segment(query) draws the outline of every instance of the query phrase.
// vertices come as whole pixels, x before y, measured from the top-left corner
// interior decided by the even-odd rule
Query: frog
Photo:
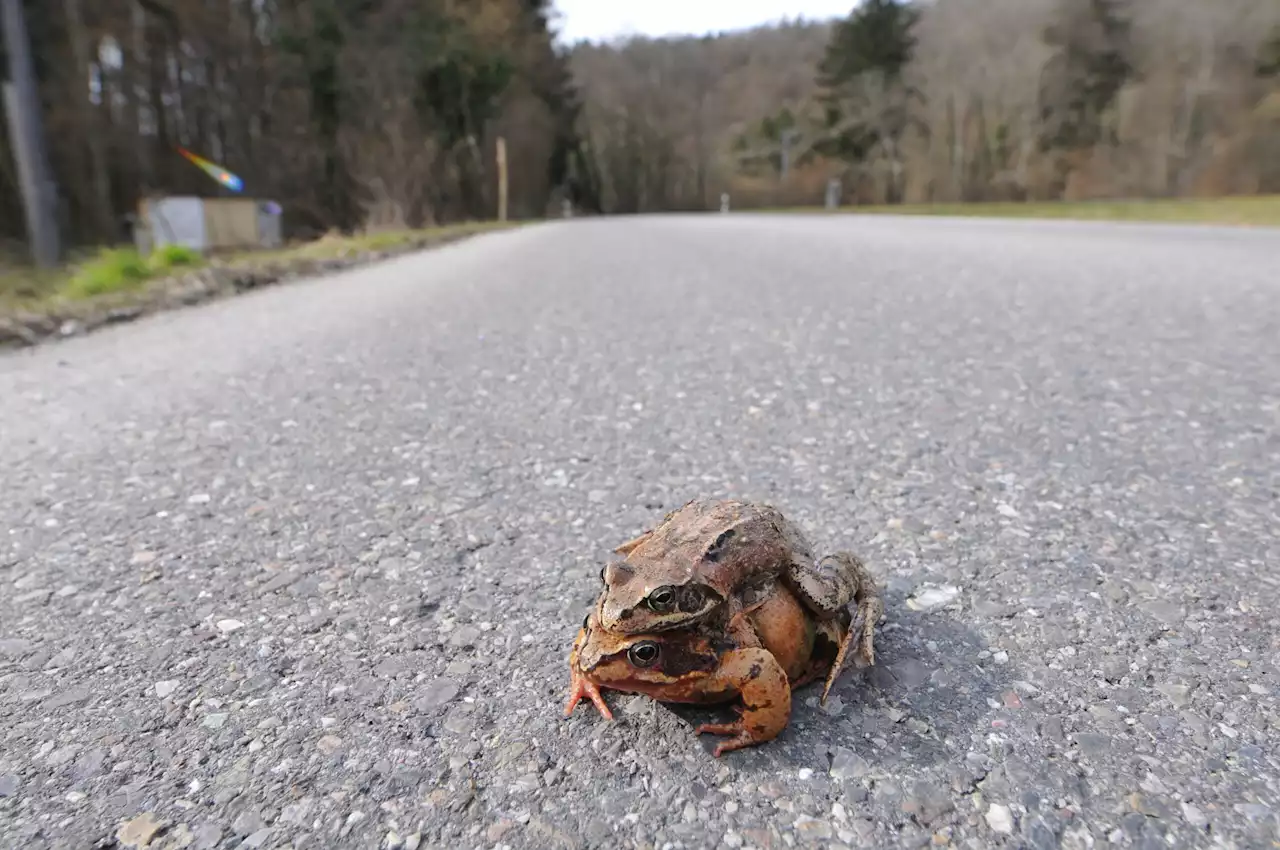
[[[811,615],[788,588],[781,585],[752,606],[735,613],[735,619],[750,621],[752,629],[735,629],[736,622],[717,627],[703,621],[688,627],[638,634],[624,634],[603,629],[596,609],[586,615],[569,655],[571,686],[564,716],[570,716],[580,701],[588,698],[607,721],[614,718],[600,688],[648,696],[661,702],[711,705],[741,700],[737,719],[728,723],[708,723],[697,726],[695,733],[729,736],[717,744],[713,756],[773,740],[787,727],[791,715],[792,691],[827,674],[828,685],[840,674],[845,633],[852,621],[852,611],[822,621]]]
[[[851,610],[854,619],[841,647],[841,660],[852,649],[859,667],[874,665],[873,629],[883,616],[883,602],[873,576],[857,556],[844,550],[817,558],[799,527],[770,504],[737,500],[693,499],[665,515],[659,524],[613,550],[623,559],[609,559],[600,572],[603,590],[597,603],[597,616],[603,629],[625,635],[659,632],[705,621],[713,628],[751,629],[751,623],[737,615],[784,587],[797,598],[809,615],[821,621],[837,619]],[[735,632],[734,638],[747,641],[748,636]],[[821,697],[825,704],[830,685]]]

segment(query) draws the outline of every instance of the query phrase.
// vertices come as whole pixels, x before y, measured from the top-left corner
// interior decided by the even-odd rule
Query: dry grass
[[[856,206],[844,207],[832,214],[905,215],[1130,221],[1243,226],[1280,226],[1280,196],[1248,196],[1240,197],[1114,201],[942,204],[909,204],[894,206]],[[812,212],[816,209],[793,208],[779,211]]]

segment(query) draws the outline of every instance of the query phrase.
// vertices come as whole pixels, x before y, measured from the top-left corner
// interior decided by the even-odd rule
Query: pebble
[[[870,765],[865,758],[847,748],[837,747],[833,756],[830,775],[837,780],[845,780],[863,777],[870,773]]]
[[[155,693],[162,699],[171,696],[178,688],[180,684],[178,680],[157,681],[154,686]]]
[[[459,683],[450,679],[440,678],[425,684],[421,687],[418,697],[413,700],[414,707],[420,711],[427,711],[445,705],[457,697],[461,689]]]
[[[88,687],[77,686],[68,689],[55,696],[51,697],[45,704],[47,708],[55,708],[67,706],[82,702],[88,699],[91,695]]]
[[[116,833],[116,837],[120,844],[128,848],[147,848],[153,837],[165,827],[165,822],[157,819],[153,813],[146,812],[127,821],[119,827]]]
[[[830,839],[834,834],[831,825],[825,821],[810,816],[800,815],[794,823],[794,829],[804,837],[825,840]]]
[[[207,715],[203,718],[202,725],[206,728],[213,730],[221,729],[228,718],[228,714],[224,713],[213,713]]]
[[[241,621],[234,619],[224,619],[217,622],[216,626],[223,634],[229,634],[244,627],[245,624]]]
[[[1011,812],[1008,806],[1000,804],[991,804],[985,815],[985,819],[989,827],[996,832],[1006,834],[1012,834],[1014,825]]]
[[[325,735],[317,741],[317,747],[323,754],[333,754],[342,748],[342,741],[339,737],[332,735]]]
[[[241,846],[256,848],[264,846],[270,838],[272,832],[271,828],[264,827],[251,834],[246,838]]]
[[[1191,803],[1185,801],[1181,803],[1181,808],[1184,819],[1194,827],[1201,828],[1207,825],[1209,821],[1202,810],[1197,806]]]
[[[13,797],[19,786],[19,781],[17,775],[8,774],[4,775],[0,775],[0,797]]]
[[[908,608],[917,611],[929,611],[946,606],[957,598],[960,592],[958,587],[951,585],[926,585],[921,586],[912,597],[908,598],[906,603]]]

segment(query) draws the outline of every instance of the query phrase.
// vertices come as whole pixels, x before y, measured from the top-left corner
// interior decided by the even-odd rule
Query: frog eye
[[[677,594],[675,589],[669,586],[665,586],[657,589],[647,597],[647,603],[650,608],[657,613],[662,614],[669,613],[675,608],[677,600]]]
[[[643,641],[631,647],[628,651],[628,659],[632,665],[643,668],[651,666],[658,660],[660,653],[659,645],[652,641]]]

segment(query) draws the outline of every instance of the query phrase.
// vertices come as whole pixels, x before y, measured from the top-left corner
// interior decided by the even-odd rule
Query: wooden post
[[[504,222],[508,219],[508,174],[506,144],[504,137],[498,137],[496,155],[499,183],[498,220]]]

